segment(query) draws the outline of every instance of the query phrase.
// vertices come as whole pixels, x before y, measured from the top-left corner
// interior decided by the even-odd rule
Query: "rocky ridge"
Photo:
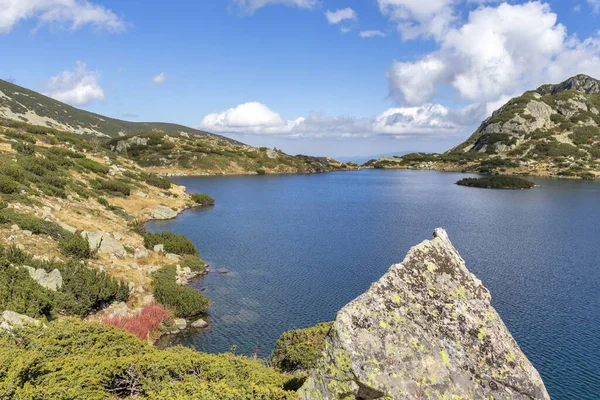
[[[303,399],[355,399],[550,399],[539,374],[522,352],[490,302],[490,293],[475,276],[468,271],[463,260],[443,229],[436,229],[432,240],[425,241],[411,249],[402,263],[395,265],[365,293],[344,307],[338,314],[325,342],[325,346],[318,365],[299,392]]]
[[[366,166],[384,168],[409,168],[472,172],[522,174],[593,179],[600,177],[600,81],[585,75],[578,75],[556,85],[545,85],[512,99],[486,119],[471,137],[461,144],[443,154],[430,154],[418,153],[371,161]]]

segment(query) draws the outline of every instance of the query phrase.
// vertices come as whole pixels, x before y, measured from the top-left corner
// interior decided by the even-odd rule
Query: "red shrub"
[[[171,317],[170,311],[166,308],[158,304],[152,304],[144,307],[141,311],[131,316],[115,316],[107,318],[103,318],[102,322],[107,325],[113,326],[127,331],[135,335],[141,339],[147,340],[150,332],[155,331],[160,327],[161,323],[167,320]]]

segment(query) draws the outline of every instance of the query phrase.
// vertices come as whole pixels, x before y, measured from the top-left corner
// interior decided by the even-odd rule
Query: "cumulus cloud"
[[[257,102],[252,102],[243,104],[220,113],[206,115],[197,128],[217,133],[232,134],[274,135],[293,137],[366,137],[376,135],[391,135],[400,137],[424,135],[451,135],[460,132],[464,126],[473,122],[472,118],[480,118],[481,112],[472,108],[465,110],[452,111],[439,104],[426,104],[416,107],[403,107],[391,108],[373,118],[357,118],[345,116],[329,116],[319,113],[312,113],[307,116],[291,120],[287,120],[278,113],[272,110],[265,105]]]
[[[65,71],[60,74],[49,79],[47,83],[47,88],[46,95],[62,102],[74,105],[85,105],[93,101],[104,100],[105,96],[104,91],[98,82],[99,76],[98,72],[87,70],[86,64],[78,61],[75,70],[71,71]]]
[[[362,31],[358,34],[362,38],[364,38],[385,37],[387,35],[385,33],[379,30],[368,30],[364,31]]]
[[[346,9],[341,9],[334,11],[329,10],[325,12],[326,17],[330,25],[331,24],[338,24],[346,20],[357,20],[357,15],[355,11],[351,8],[344,8]]]
[[[596,13],[600,12],[600,0],[587,0],[587,1],[592,7],[595,13]]]
[[[420,36],[437,38],[441,38],[446,32],[451,24],[456,18],[452,5],[458,0],[377,0],[381,12],[395,22],[404,39],[414,39]]]
[[[38,26],[49,25],[56,25],[74,30],[87,25],[100,29],[117,32],[125,29],[126,23],[112,11],[104,7],[85,0],[0,0],[0,33],[9,33],[21,20],[33,19],[38,22]]]
[[[232,0],[232,4],[239,12],[243,14],[247,14],[251,15],[257,10],[263,7],[270,5],[281,5],[306,9],[312,9],[318,4],[318,0]]]
[[[387,72],[391,93],[401,104],[418,105],[431,101],[438,92],[449,87],[462,99],[480,103],[495,102],[543,83],[558,82],[578,73],[595,74],[600,68],[600,39],[596,37],[581,41],[573,36],[569,36],[565,27],[557,22],[557,15],[552,12],[549,5],[539,2],[513,5],[504,3],[496,7],[486,6],[480,7],[470,13],[466,22],[457,28],[447,28],[443,36],[439,37],[432,31],[440,48],[415,61],[409,62],[394,62]],[[423,1],[419,3],[437,3],[439,9],[443,7],[444,0],[431,2]],[[404,0],[379,0],[390,3],[404,3]]]
[[[167,74],[163,72],[160,73],[152,77],[152,81],[155,85],[159,85],[165,82],[167,78]]]

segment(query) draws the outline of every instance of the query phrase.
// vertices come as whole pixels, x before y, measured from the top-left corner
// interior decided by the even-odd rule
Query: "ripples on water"
[[[190,332],[171,338],[172,342],[211,352],[225,352],[236,344],[238,353],[251,354],[258,344],[261,357],[267,357],[280,333],[290,329],[311,326],[318,322],[332,320],[339,309],[362,293],[394,263],[400,262],[410,247],[430,237],[434,227],[444,227],[469,267],[491,291],[494,305],[521,347],[540,372],[553,399],[600,399],[600,207],[600,183],[535,179],[539,187],[532,190],[514,191],[476,189],[453,185],[465,175],[427,171],[394,170],[390,171],[366,170],[362,171],[311,175],[244,177],[179,178],[177,182],[188,187],[188,192],[205,192],[217,199],[215,208],[188,211],[173,221],[148,224],[150,230],[167,230],[187,235],[195,242],[205,260],[215,268],[226,268],[230,273],[221,274],[214,272],[194,284],[212,300],[211,327],[206,333]]]

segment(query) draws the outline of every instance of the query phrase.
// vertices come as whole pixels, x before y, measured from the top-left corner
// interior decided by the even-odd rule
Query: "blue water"
[[[177,178],[177,183],[187,186],[189,192],[205,192],[217,199],[215,208],[188,211],[173,221],[149,224],[149,230],[167,230],[187,235],[195,242],[205,260],[215,269],[228,269],[228,274],[212,273],[194,284],[212,300],[211,327],[206,333],[191,332],[171,338],[172,342],[211,352],[229,351],[234,344],[238,353],[251,354],[257,345],[261,356],[268,356],[278,336],[284,331],[333,319],[339,309],[362,293],[394,263],[400,262],[410,247],[430,237],[434,227],[444,227],[469,267],[491,291],[494,305],[523,350],[540,372],[553,399],[600,399],[600,184],[592,182],[534,179],[539,186],[532,190],[512,191],[477,189],[453,185],[465,175],[430,171],[388,170],[366,170],[316,175],[195,178]]]

